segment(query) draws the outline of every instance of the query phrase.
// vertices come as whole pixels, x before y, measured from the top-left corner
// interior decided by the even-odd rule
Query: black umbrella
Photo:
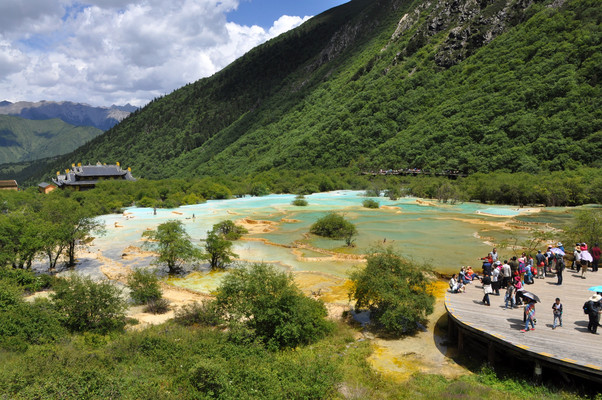
[[[527,291],[524,291],[520,294],[524,297],[532,300],[537,302],[541,302],[538,296],[532,293]]]

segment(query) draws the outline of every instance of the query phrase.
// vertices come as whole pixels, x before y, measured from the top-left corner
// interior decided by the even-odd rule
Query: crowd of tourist
[[[576,243],[574,249],[566,251],[563,243],[559,242],[554,245],[547,246],[546,251],[538,250],[534,257],[523,252],[520,257],[515,256],[502,260],[495,247],[486,257],[478,259],[482,261],[482,272],[480,276],[476,274],[470,266],[462,266],[458,274],[454,274],[449,282],[450,291],[454,293],[466,293],[466,288],[476,280],[481,283],[483,292],[482,305],[491,306],[489,295],[500,295],[500,290],[504,290],[504,309],[523,307],[525,327],[520,331],[525,332],[535,329],[536,320],[535,313],[535,306],[538,298],[526,289],[526,285],[533,285],[536,279],[545,279],[551,277],[556,279],[555,284],[559,286],[563,284],[563,272],[568,267],[578,274],[582,279],[586,279],[586,271],[597,272],[599,267],[601,252],[598,242],[589,250],[587,243]],[[588,330],[596,335],[602,310],[602,292],[598,292],[587,300],[583,307],[584,313],[589,316]],[[553,321],[552,330],[562,326],[563,307],[559,297],[552,305]]]

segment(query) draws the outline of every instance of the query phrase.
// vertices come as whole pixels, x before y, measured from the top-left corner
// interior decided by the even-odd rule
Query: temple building
[[[56,178],[53,178],[54,185],[62,189],[69,188],[80,191],[86,190],[94,188],[98,181],[105,180],[122,180],[135,181],[131,173],[130,167],[126,170],[122,169],[118,163],[114,165],[105,165],[98,163],[95,165],[86,165],[82,166],[80,162],[76,167],[73,163],[72,169],[67,169],[62,176],[58,171]]]

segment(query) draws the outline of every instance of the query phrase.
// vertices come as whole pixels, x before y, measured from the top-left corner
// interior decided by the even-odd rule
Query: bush
[[[16,285],[6,279],[2,279],[0,282],[0,311],[6,310],[16,305],[23,300],[21,298],[22,292]]]
[[[389,248],[383,251],[375,252],[369,255],[364,269],[355,271],[350,275],[353,287],[349,295],[356,300],[356,310],[367,309],[371,310],[371,317],[376,326],[381,327],[387,332],[398,335],[412,333],[418,329],[418,324],[424,322],[427,316],[433,312],[434,302],[434,297],[430,291],[430,280],[426,275],[427,271],[424,266],[420,266],[402,258]]]
[[[368,208],[374,209],[378,209],[379,207],[379,202],[372,199],[367,199],[362,202],[363,207]]]
[[[353,237],[358,233],[355,225],[348,221],[342,216],[336,213],[331,213],[319,219],[311,226],[310,231],[313,234],[334,239],[345,239],[348,246],[352,245]]]
[[[51,303],[46,299],[37,299],[32,303],[27,303],[21,300],[6,309],[0,311],[0,345],[6,348],[18,350],[24,350],[27,346],[27,344],[41,344],[53,342],[59,340],[67,334],[67,330],[62,325],[62,316],[56,311]],[[18,342],[22,344],[17,346]]]
[[[305,296],[295,284],[292,275],[278,271],[272,266],[264,264],[255,264],[250,266],[234,270],[226,276],[217,291],[216,304],[221,314],[231,325],[233,331],[238,331],[238,326],[249,332],[271,349],[279,349],[311,343],[319,339],[332,329],[332,324],[324,319],[327,315],[326,309],[323,303]]]
[[[119,289],[108,281],[96,282],[88,277],[81,277],[77,275],[73,275],[66,279],[59,280],[55,286],[55,292],[51,297],[57,310],[64,316],[64,324],[70,330],[76,332],[90,331],[104,333],[115,330],[121,330],[125,325],[125,314],[126,304]]]
[[[297,196],[296,196],[295,200],[292,201],[292,205],[297,206],[306,206],[309,204],[303,195],[299,195]]]
[[[169,303],[166,299],[160,298],[148,301],[147,305],[144,309],[144,312],[148,313],[157,314],[164,314],[169,311]]]
[[[128,277],[127,286],[130,290],[130,296],[135,303],[136,304],[146,304],[152,301],[156,301],[160,299],[162,295],[162,293],[158,279],[155,272],[138,269]]]
[[[218,326],[222,321],[217,309],[215,301],[208,300],[201,303],[196,302],[192,304],[182,306],[180,309],[176,310],[174,320],[177,323],[184,326],[188,326],[197,324],[203,326]]]
[[[54,278],[49,275],[41,275],[37,276],[32,272],[28,270],[3,267],[0,267],[0,278],[21,288],[25,291],[32,293],[52,286]]]

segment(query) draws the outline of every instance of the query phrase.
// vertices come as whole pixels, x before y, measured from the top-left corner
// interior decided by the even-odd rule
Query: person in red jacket
[[[592,265],[592,269],[595,273],[598,269],[598,268],[601,256],[601,250],[597,242],[596,244],[595,242],[594,247],[591,248],[591,252],[593,260]]]

